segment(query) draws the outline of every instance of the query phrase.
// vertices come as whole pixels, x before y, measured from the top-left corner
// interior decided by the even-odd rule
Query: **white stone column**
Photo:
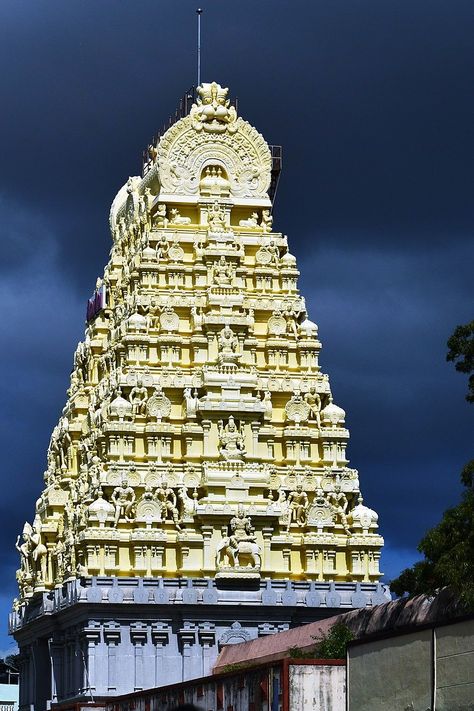
[[[142,690],[145,686],[144,679],[144,647],[147,641],[148,633],[147,624],[140,622],[133,622],[130,627],[130,638],[134,648],[134,691]]]

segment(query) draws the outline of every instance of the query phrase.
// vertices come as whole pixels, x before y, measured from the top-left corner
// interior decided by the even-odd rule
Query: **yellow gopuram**
[[[297,605],[319,610],[372,604],[386,595],[378,584],[382,539],[377,533],[377,514],[362,503],[357,470],[347,466],[345,412],[333,402],[328,376],[320,371],[318,329],[310,319],[298,287],[299,272],[285,235],[273,230],[274,157],[263,137],[230,106],[226,89],[215,83],[199,86],[197,102],[148,149],[142,177],[130,177],[113,201],[109,219],[113,242],[108,263],[89,304],[85,338],[76,349],[67,402],[49,443],[44,490],[37,502],[33,524],[26,524],[17,544],[21,562],[17,577],[20,591],[11,624],[19,643],[27,637],[27,610],[50,591],[70,590],[84,589],[88,603],[123,602],[127,588],[144,591],[146,581],[154,581],[161,594],[142,594],[142,602],[206,602],[230,606],[229,590],[243,591],[232,603]],[[53,700],[81,695],[79,684],[70,691],[45,691]],[[97,645],[108,644],[108,622],[100,622]],[[146,639],[152,644],[152,618],[139,623],[151,626]],[[225,635],[217,624],[216,648]],[[230,612],[226,624],[242,625]],[[103,689],[118,689],[108,680]],[[144,685],[158,683],[156,675]]]

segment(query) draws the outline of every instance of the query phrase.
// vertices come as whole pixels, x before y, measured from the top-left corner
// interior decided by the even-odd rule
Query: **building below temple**
[[[147,148],[142,177],[130,177],[111,204],[110,224],[113,242],[109,261],[88,306],[85,339],[76,348],[68,398],[49,445],[44,490],[37,501],[33,524],[26,523],[17,545],[22,565],[17,572],[19,591],[9,625],[21,649],[21,709],[45,709],[48,702],[125,693],[208,674],[222,645],[270,634],[350,608],[369,606],[385,601],[389,593],[380,585],[379,558],[383,541],[377,532],[377,514],[362,503],[357,470],[347,466],[345,412],[333,402],[329,379],[320,369],[318,331],[298,290],[298,269],[285,236],[273,230],[272,203],[282,155],[231,107],[226,90],[214,83],[200,86],[192,109]]]

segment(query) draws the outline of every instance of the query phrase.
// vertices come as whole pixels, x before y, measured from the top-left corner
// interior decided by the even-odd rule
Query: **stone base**
[[[370,607],[391,599],[387,587],[369,583],[339,583],[259,580],[248,584],[235,578],[217,586],[213,579],[125,578],[98,577],[71,581],[53,591],[35,595],[24,608],[10,615],[10,633],[14,635],[21,651],[20,711],[30,711],[32,703],[38,711],[48,708],[48,703],[117,695],[203,676],[211,672],[221,646],[245,641],[327,617],[357,607]]]

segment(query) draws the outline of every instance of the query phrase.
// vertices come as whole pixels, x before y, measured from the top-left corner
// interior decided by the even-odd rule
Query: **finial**
[[[196,12],[197,16],[197,86],[199,86],[201,82],[201,15],[203,11],[201,8],[197,8]]]

